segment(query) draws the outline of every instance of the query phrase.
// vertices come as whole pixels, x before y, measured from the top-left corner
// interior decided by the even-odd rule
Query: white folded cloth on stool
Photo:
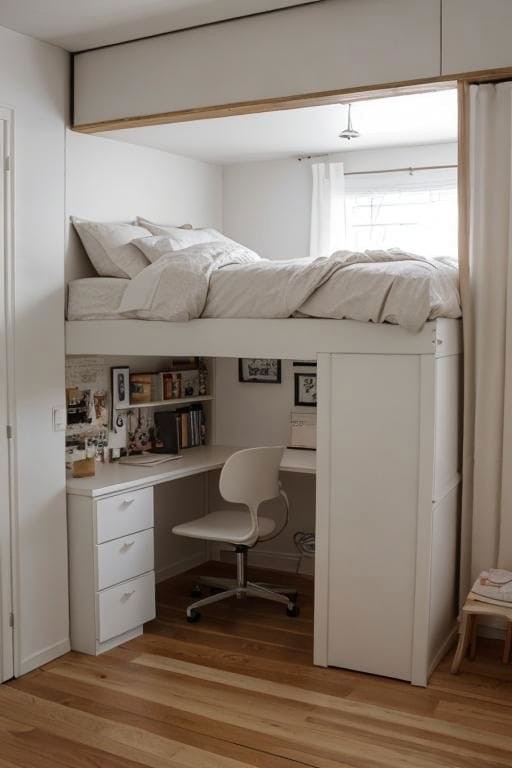
[[[491,569],[482,572],[475,582],[471,590],[474,598],[475,599],[494,604],[512,604],[512,572],[504,569]]]

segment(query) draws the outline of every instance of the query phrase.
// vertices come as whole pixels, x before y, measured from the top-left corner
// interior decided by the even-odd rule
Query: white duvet
[[[356,252],[339,251],[326,258],[312,260],[272,261],[259,258],[256,254],[235,243],[217,242],[193,246],[166,254],[145,269],[129,282],[118,311],[126,316],[152,320],[185,321],[201,317],[218,318],[281,318],[301,316],[396,323],[413,332],[420,330],[426,321],[440,316],[452,318],[460,317],[460,302],[458,288],[458,273],[455,263],[447,259],[429,259],[397,250]]]

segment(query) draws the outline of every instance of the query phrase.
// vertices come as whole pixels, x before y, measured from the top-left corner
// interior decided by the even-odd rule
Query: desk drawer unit
[[[153,570],[136,578],[102,591],[97,594],[97,641],[103,642],[120,635],[154,618],[155,614],[155,579]]]
[[[96,502],[96,528],[98,544],[153,527],[153,488],[144,488],[133,491],[107,497]]]
[[[154,566],[154,535],[153,528],[121,538],[97,545],[97,589],[102,590],[126,580],[152,570]]]
[[[68,493],[68,534],[69,556],[71,649],[90,654],[97,655],[142,633],[142,625],[155,617],[154,531],[153,488],[152,487],[97,497]]]

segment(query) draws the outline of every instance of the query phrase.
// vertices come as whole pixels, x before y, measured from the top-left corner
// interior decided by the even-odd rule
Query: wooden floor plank
[[[157,586],[158,619],[148,625],[144,635],[97,658],[71,653],[22,678],[0,688],[0,768],[140,768],[415,768],[510,768],[512,764],[512,666],[499,663],[499,649],[492,642],[482,642],[475,662],[465,662],[461,676],[449,675],[449,658],[442,662],[427,689],[349,671],[317,668],[312,666],[313,588],[312,579],[254,569],[251,578],[288,584],[301,592],[301,617],[296,620],[286,617],[281,606],[258,600],[232,601],[208,607],[198,625],[187,625],[183,613],[198,572],[223,575],[232,569],[224,564],[208,564]]]

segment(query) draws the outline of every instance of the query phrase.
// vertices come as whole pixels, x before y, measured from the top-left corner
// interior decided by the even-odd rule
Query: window
[[[447,256],[457,258],[457,200],[456,169],[447,168],[424,171],[379,173],[346,176],[345,218],[347,247],[353,250],[400,248],[420,255],[432,257]]]

